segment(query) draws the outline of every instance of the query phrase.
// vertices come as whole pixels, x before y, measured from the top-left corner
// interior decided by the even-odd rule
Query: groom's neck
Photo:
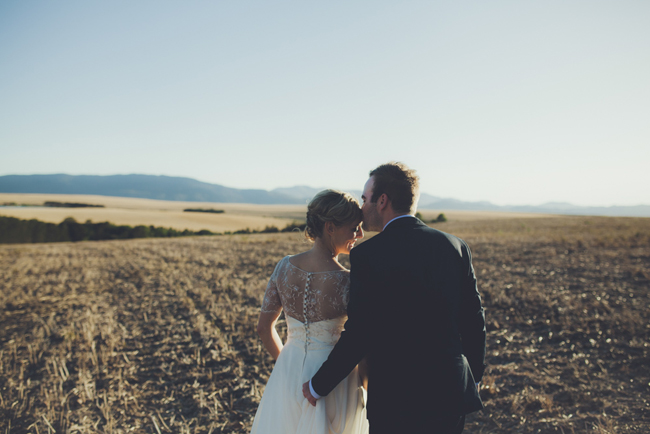
[[[392,211],[392,212],[383,214],[382,217],[382,231],[386,226],[387,224],[398,217],[406,216],[410,216],[412,214],[401,212],[396,212]]]

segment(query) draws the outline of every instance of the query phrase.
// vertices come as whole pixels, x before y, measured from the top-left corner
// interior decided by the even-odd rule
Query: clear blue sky
[[[271,188],[296,185],[361,190],[369,169],[388,160],[400,160],[419,170],[425,193],[464,200],[487,200],[499,204],[538,204],[550,201],[565,201],[581,205],[650,205],[650,1],[634,1],[327,1],[22,1],[0,1],[0,174],[119,174],[136,173],[184,176],[237,188]]]

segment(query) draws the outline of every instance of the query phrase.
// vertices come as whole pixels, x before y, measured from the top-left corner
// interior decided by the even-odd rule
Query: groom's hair
[[[386,194],[391,201],[393,210],[397,212],[414,214],[419,197],[419,177],[414,170],[402,163],[398,162],[390,162],[379,166],[370,172],[370,177],[374,177],[373,193],[371,198],[371,202],[376,202],[382,194]]]

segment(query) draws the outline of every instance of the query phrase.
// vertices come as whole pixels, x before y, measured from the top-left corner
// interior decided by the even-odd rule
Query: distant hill
[[[325,187],[317,188],[306,186],[295,186],[293,187],[277,188],[271,191],[293,197],[307,202],[317,193],[326,189]],[[424,193],[421,193],[420,204],[427,204],[436,202],[442,200],[441,198]],[[362,194],[362,190],[355,190],[345,189],[344,191],[352,195],[360,201]],[[462,203],[459,200],[455,202]]]
[[[474,202],[464,202],[459,200],[446,198],[428,202],[420,201],[419,209],[440,210],[494,211],[508,212],[537,213],[568,215],[587,215],[610,216],[645,217],[650,217],[650,206],[646,205],[630,206],[588,207],[578,206],[566,203],[548,203],[536,206],[527,205],[517,206],[499,206],[486,201]]]
[[[316,188],[311,187],[307,186],[296,186],[292,187],[288,187],[278,188],[270,191],[277,193],[282,194],[293,197],[307,203],[319,192],[327,189],[326,187]],[[344,191],[352,195],[358,200],[360,200],[362,194],[361,190],[349,190],[347,189],[342,191]]]
[[[302,203],[306,203],[317,193],[327,188],[315,188],[307,186],[295,186],[293,187],[287,187],[277,188],[270,191],[273,193],[279,194],[291,197],[302,202]]]
[[[0,176],[0,193],[33,193],[98,195],[180,201],[265,204],[305,204],[318,192],[324,189],[305,186],[278,188],[270,191],[259,189],[237,189],[198,181],[190,178],[147,175],[114,175],[108,176],[55,174],[53,175],[12,175]],[[650,217],[650,205],[598,207],[583,207],[565,203],[549,203],[537,206],[499,206],[486,201],[466,202],[450,198],[442,198],[425,193],[421,193],[419,209],[440,210],[495,211],[556,214]],[[361,190],[346,190],[360,200]]]
[[[14,175],[0,176],[0,192],[9,193],[82,194],[180,201],[269,204],[297,204],[305,202],[295,198],[279,193],[253,189],[237,189],[201,182],[190,178],[146,175],[116,175],[106,176],[84,175],[77,176],[61,174],[52,175]]]

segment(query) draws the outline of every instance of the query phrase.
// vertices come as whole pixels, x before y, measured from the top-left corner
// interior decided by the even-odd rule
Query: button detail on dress
[[[310,323],[307,317],[307,305],[309,298],[309,294],[311,283],[312,273],[308,273],[306,282],[305,286],[303,304],[303,313],[305,328],[305,357],[310,341],[310,329],[309,327]]]

